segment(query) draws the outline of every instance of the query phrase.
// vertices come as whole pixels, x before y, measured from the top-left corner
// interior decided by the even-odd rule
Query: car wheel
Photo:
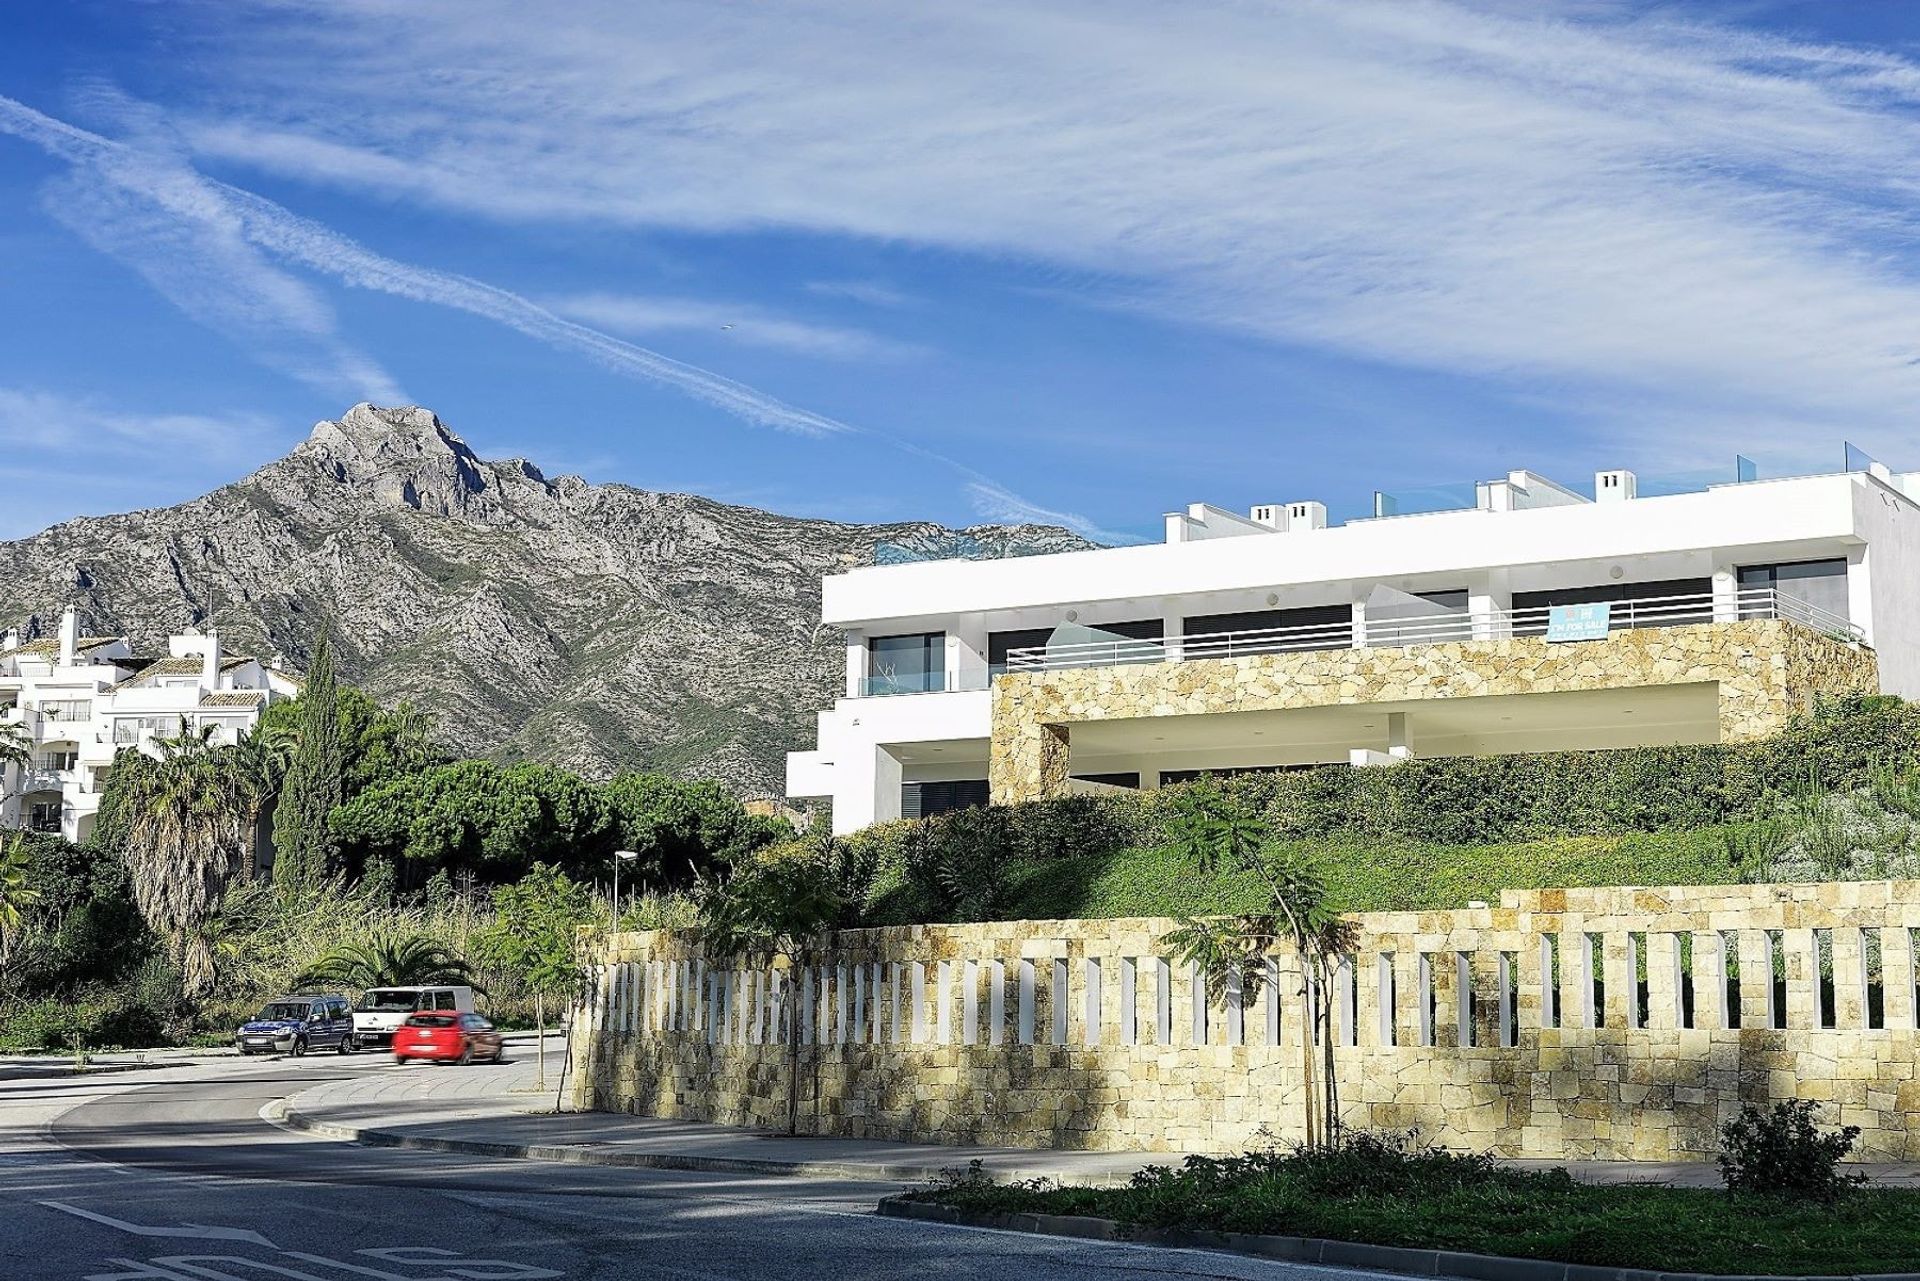
[[[306,1052],[307,1048],[307,1044],[304,1038],[296,1038],[292,1043],[288,1052],[291,1057],[302,1057]]]
[[[346,1055],[352,1053],[354,1049],[353,1039],[350,1035],[341,1037],[336,1046],[336,1053],[340,1055]]]
[[[459,1055],[454,1061],[455,1064],[461,1066],[467,1066],[471,1064],[473,1059],[471,1045],[469,1044],[464,1044]]]
[[[396,1067],[405,1067],[409,1061],[407,1057],[403,1055],[395,1054],[393,1059]]]

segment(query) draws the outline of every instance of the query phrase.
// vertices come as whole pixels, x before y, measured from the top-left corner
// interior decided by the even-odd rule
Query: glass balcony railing
[[[865,677],[858,684],[858,697],[878,697],[921,693],[978,691],[988,688],[988,672],[983,668],[971,672],[949,673],[942,671],[876,674]]]
[[[1479,505],[1478,486],[1473,482],[1457,483],[1374,492],[1373,518],[1382,518],[1474,509]]]
[[[1554,641],[1600,639],[1616,631],[1757,619],[1780,619],[1795,622],[1846,644],[1864,644],[1864,631],[1843,616],[1772,588],[1749,588],[1717,596],[1710,593],[1595,602],[1586,605],[1535,607],[1470,614],[1456,611],[1356,624],[1323,625],[1188,635],[1164,642],[1060,644],[1012,649],[1007,656],[1009,671],[1042,671],[1143,662],[1234,658],[1264,654],[1539,637]]]

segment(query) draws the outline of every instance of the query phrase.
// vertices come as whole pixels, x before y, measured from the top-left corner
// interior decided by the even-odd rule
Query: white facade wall
[[[901,781],[984,777],[991,702],[983,687],[989,632],[1162,618],[1168,639],[1177,639],[1182,618],[1211,614],[1345,604],[1360,618],[1367,595],[1379,584],[1410,592],[1465,589],[1476,620],[1510,608],[1515,592],[1687,578],[1710,579],[1719,615],[1731,617],[1740,566],[1842,558],[1848,561],[1848,614],[1876,650],[1885,690],[1920,698],[1920,507],[1902,491],[1914,478],[1851,473],[1725,485],[1697,493],[1593,503],[1529,472],[1481,486],[1481,508],[1319,526],[1318,520],[1276,527],[1200,504],[1167,518],[1167,543],[1001,560],[954,560],[860,568],[823,580],[823,621],[847,634],[849,696],[820,714],[819,749],[790,757],[789,796],[832,799],[836,832],[898,816]],[[949,692],[859,698],[870,636],[945,631]]]
[[[155,739],[177,735],[183,726],[212,729],[215,744],[230,745],[252,730],[266,704],[297,694],[298,683],[250,658],[237,659],[222,653],[217,635],[187,634],[169,639],[169,658],[184,666],[187,659],[200,660],[194,670],[142,676],[145,659],[136,659],[124,638],[89,647],[69,646],[50,654],[0,645],[0,723],[24,731],[34,757],[26,767],[0,767],[0,828],[28,826],[35,806],[58,794],[61,836],[79,842],[89,837],[107,775],[117,751],[129,747],[155,754]],[[258,701],[232,706],[211,696],[234,694],[259,690]],[[74,757],[70,767],[49,770],[41,762],[55,753]],[[86,703],[88,715],[78,720],[64,716],[69,704]],[[74,632],[71,609],[61,624],[66,636]]]

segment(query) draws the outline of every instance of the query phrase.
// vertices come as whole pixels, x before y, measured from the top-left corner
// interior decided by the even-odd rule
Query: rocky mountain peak
[[[338,419],[318,422],[296,454],[321,463],[337,482],[370,492],[382,505],[403,505],[440,515],[490,519],[498,516],[490,468],[429,409],[417,406],[385,408],[362,402]]]
[[[0,626],[43,635],[72,603],[90,634],[131,634],[141,652],[158,652],[183,625],[215,617],[229,652],[274,654],[303,667],[320,633],[330,636],[344,676],[387,703],[408,699],[437,713],[439,736],[456,752],[551,762],[600,776],[639,766],[719,780],[748,795],[779,795],[786,749],[811,745],[815,713],[845,687],[839,635],[819,628],[821,574],[901,557],[1014,555],[1087,546],[1065,529],[1031,526],[944,527],[930,522],[860,525],[805,519],[561,475],[549,481],[529,460],[483,461],[428,408],[359,405],[316,427],[290,455],[182,506],[73,520],[0,547]],[[527,430],[503,423],[503,438],[525,438]]]

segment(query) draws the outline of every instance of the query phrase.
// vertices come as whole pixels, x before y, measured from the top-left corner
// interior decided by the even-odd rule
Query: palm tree
[[[334,946],[296,977],[296,987],[319,986],[365,989],[413,986],[435,983],[457,983],[476,987],[470,964],[453,953],[445,943],[425,934],[381,935]]]
[[[40,898],[40,891],[31,885],[31,862],[24,837],[16,835],[0,853],[0,964],[4,964],[10,957],[13,940],[23,921],[26,909]]]
[[[1180,960],[1194,965],[1206,978],[1209,992],[1219,1001],[1230,989],[1230,980],[1238,976],[1243,997],[1266,979],[1265,956],[1280,937],[1290,942],[1299,960],[1300,990],[1305,1016],[1302,1039],[1303,1125],[1306,1147],[1331,1146],[1339,1141],[1340,1124],[1331,995],[1337,968],[1353,947],[1354,927],[1329,906],[1325,886],[1316,869],[1279,846],[1261,817],[1206,779],[1190,787],[1179,800],[1172,832],[1178,845],[1203,873],[1224,869],[1257,877],[1267,891],[1271,911],[1232,918],[1187,919],[1166,938]]]
[[[130,747],[118,753],[111,777],[114,825],[123,840],[135,904],[150,927],[166,941],[189,997],[204,995],[215,981],[214,957],[205,929],[232,880],[243,872],[252,852],[259,814],[269,785],[259,753],[244,746],[215,746],[211,726],[192,731],[184,725],[178,737],[155,740],[161,754],[156,759]]]
[[[789,1134],[797,1133],[801,1020],[797,974],[809,965],[818,962],[831,948],[833,928],[849,903],[835,882],[832,847],[803,842],[770,848],[736,869],[730,880],[703,905],[702,941],[710,961],[717,957],[738,957],[765,964],[782,957],[788,961],[793,994],[785,1024],[789,1078]]]

